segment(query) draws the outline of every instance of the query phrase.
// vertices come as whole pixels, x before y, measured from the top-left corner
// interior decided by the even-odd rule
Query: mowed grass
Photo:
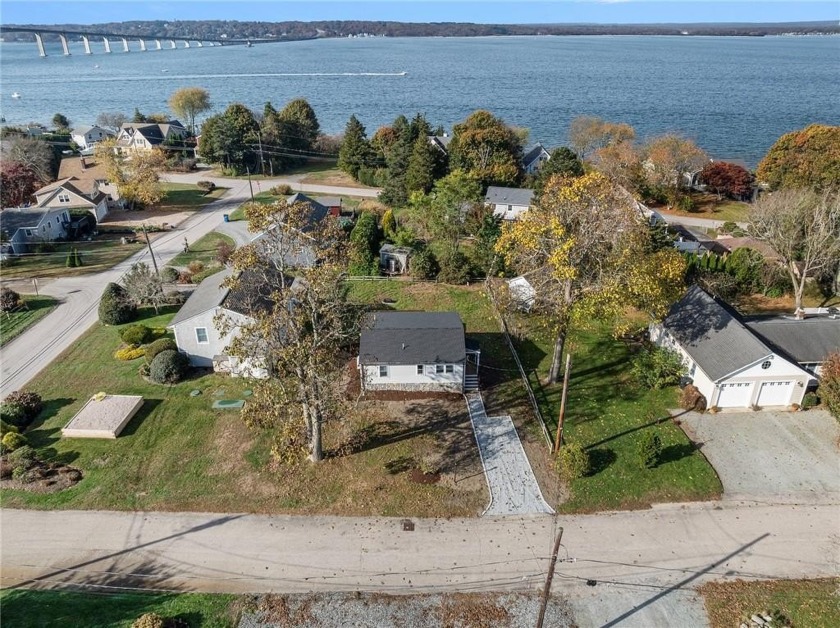
[[[56,299],[47,296],[21,295],[24,306],[13,312],[0,314],[0,346],[5,345],[52,311],[59,303]]]
[[[254,202],[261,204],[271,204],[283,197],[277,196],[269,192],[260,192],[254,196]],[[249,203],[245,203],[229,214],[229,221],[235,221],[246,220],[245,208]]]
[[[54,244],[54,251],[39,253],[34,252],[34,246],[31,252],[0,264],[0,271],[4,279],[16,279],[49,278],[81,275],[100,272],[113,266],[134,254],[145,245],[138,242],[121,244],[119,236],[109,235],[102,235],[89,242],[85,241],[61,243]],[[77,249],[82,261],[82,267],[66,267],[67,256],[73,249]]]
[[[327,459],[316,465],[306,462],[294,467],[271,464],[272,432],[248,430],[237,411],[211,410],[215,399],[247,399],[243,392],[256,384],[252,381],[213,374],[198,375],[172,387],[145,382],[137,373],[143,359],[120,363],[112,355],[120,345],[117,328],[96,325],[26,387],[43,395],[45,410],[25,434],[42,458],[67,463],[81,470],[85,478],[71,489],[48,495],[4,488],[0,493],[5,508],[128,510],[410,516],[473,516],[487,503],[482,490],[446,484],[422,485],[411,482],[406,473],[390,473],[386,463],[418,454],[441,454],[432,429],[405,430],[397,417],[385,417],[376,430],[379,443],[366,442],[359,452],[347,451],[347,442],[359,443],[358,431],[370,428],[375,418],[326,424],[324,437]],[[92,394],[99,392],[143,395],[145,404],[116,440],[62,439],[59,432]],[[159,316],[149,316],[141,321],[150,327],[164,327],[174,313],[170,310]],[[433,427],[448,419],[429,411],[428,424]],[[189,395],[194,389],[202,392],[196,397]]]
[[[569,481],[570,496],[559,508],[562,512],[588,512],[643,508],[655,503],[715,499],[721,494],[722,488],[715,471],[670,417],[668,410],[677,407],[677,389],[650,390],[640,387],[630,373],[632,350],[629,344],[614,338],[606,328],[575,332],[566,347],[572,351],[573,359],[564,428],[564,442],[580,444],[589,453],[592,469],[589,476]],[[550,365],[553,340],[535,318],[524,318],[526,342],[515,340],[521,358],[529,371],[536,397],[553,437],[557,426],[563,384],[544,385]],[[650,470],[640,463],[637,453],[641,437],[650,430],[658,434],[663,446],[661,462]]]
[[[225,193],[228,188],[222,187],[216,187],[213,191],[206,193],[195,185],[190,184],[170,183],[165,183],[161,185],[165,193],[164,198],[155,209],[165,212],[175,212],[195,210],[199,209],[208,203],[219,198]]]
[[[64,628],[70,626],[84,626],[88,628],[107,628],[120,627],[129,628],[140,615],[154,612],[167,619],[177,618],[186,621],[185,625],[206,628],[231,628],[238,623],[239,611],[236,596],[223,594],[198,594],[92,593],[69,591],[9,589],[0,592],[3,628]]]
[[[714,194],[694,192],[691,197],[694,202],[694,209],[688,212],[679,210],[675,208],[656,207],[657,211],[663,211],[669,214],[721,221],[744,222],[748,220],[751,205],[747,203],[724,198],[720,199]]]
[[[698,589],[703,597],[712,628],[730,628],[745,622],[749,625],[749,618],[756,613],[784,616],[784,623],[777,624],[813,628],[834,628],[840,625],[840,596],[837,579],[827,578],[808,580],[781,580],[714,582],[705,584]]]
[[[231,237],[215,231],[207,234],[199,239],[195,242],[189,244],[189,252],[183,252],[177,255],[168,265],[173,266],[182,267],[186,266],[195,261],[200,262],[207,266],[216,261],[217,250],[220,244],[226,244],[232,247],[236,245],[234,241]]]

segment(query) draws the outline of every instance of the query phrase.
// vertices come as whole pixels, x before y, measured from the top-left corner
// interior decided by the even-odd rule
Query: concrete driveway
[[[682,427],[693,441],[702,445],[700,449],[718,473],[724,488],[724,499],[766,501],[796,503],[840,503],[840,453],[837,446],[840,441],[840,428],[837,421],[826,412],[813,410],[806,412],[775,412],[771,411],[709,414],[688,413],[680,417]]]

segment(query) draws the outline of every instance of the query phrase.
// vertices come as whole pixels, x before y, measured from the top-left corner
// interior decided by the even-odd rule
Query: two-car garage
[[[747,408],[754,405],[761,408],[774,407],[785,407],[800,401],[793,398],[797,388],[795,380],[785,380],[783,381],[759,381],[724,383],[719,385],[719,391],[717,400],[715,404],[718,408]]]

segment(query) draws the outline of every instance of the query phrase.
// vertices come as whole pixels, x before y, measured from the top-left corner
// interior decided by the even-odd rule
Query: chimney
[[[85,157],[83,156],[80,157],[80,162],[82,171],[86,170],[87,166]]]

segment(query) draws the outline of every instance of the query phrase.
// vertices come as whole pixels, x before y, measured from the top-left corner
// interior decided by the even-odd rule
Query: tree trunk
[[[319,409],[316,407],[312,407],[312,415],[310,419],[312,429],[310,439],[310,460],[313,462],[319,462],[323,459],[322,436],[322,422]]]
[[[795,309],[794,313],[799,316],[802,311],[802,302],[806,279],[806,275],[798,276],[795,269],[795,262],[792,261],[788,263],[788,270],[794,291]]]
[[[560,370],[566,335],[565,329],[557,334],[555,341],[553,355],[550,369],[548,377],[548,384],[557,384],[560,378]]]

